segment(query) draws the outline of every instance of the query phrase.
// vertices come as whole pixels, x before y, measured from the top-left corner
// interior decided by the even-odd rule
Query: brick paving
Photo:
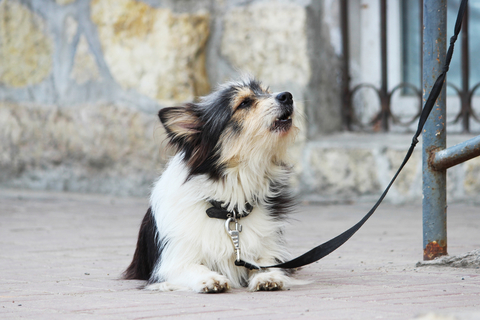
[[[313,283],[277,292],[249,292],[243,289],[236,289],[224,294],[198,294],[191,292],[175,292],[163,293],[138,290],[143,282],[119,280],[120,274],[130,261],[134,249],[139,223],[147,207],[147,199],[8,190],[0,190],[0,319],[153,319],[164,318],[187,319],[351,319],[413,319],[429,313],[436,313],[431,319],[480,319],[480,269],[471,268],[465,269],[433,266],[415,267],[422,256],[421,204],[404,206],[382,205],[377,212],[357,234],[341,248],[322,260],[298,271],[296,277]],[[302,205],[287,228],[287,236],[292,253],[299,254],[345,230],[356,222],[369,208],[370,204],[361,203],[350,205]],[[480,211],[478,205],[451,204],[448,209],[449,254],[456,255],[480,248]]]

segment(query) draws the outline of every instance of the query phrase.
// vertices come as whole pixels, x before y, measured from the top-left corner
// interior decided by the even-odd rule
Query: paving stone
[[[130,281],[120,280],[121,273],[130,261],[134,248],[139,225],[147,205],[147,198],[116,198],[109,196],[24,191],[0,189],[0,319],[157,319],[163,317],[181,319],[297,319],[410,319],[427,315],[433,320],[451,316],[460,320],[478,319],[480,315],[480,270],[435,266],[416,267],[416,263],[422,258],[421,223],[421,205],[383,205],[351,240],[329,256],[298,271],[295,277],[312,283],[282,291],[253,293],[238,288],[224,294],[212,295],[183,292],[160,293],[140,290],[143,281]],[[301,254],[315,245],[328,240],[352,225],[369,209],[369,204],[358,203],[350,205],[302,205],[287,228],[287,239],[293,255]],[[480,248],[478,233],[480,221],[477,207],[464,204],[449,205],[449,251],[453,256]]]

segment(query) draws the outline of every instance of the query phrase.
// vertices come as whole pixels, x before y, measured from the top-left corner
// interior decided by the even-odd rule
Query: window
[[[361,84],[369,84],[371,87],[363,87],[353,95],[353,106],[356,114],[361,123],[367,125],[380,109],[379,97],[372,88],[380,88],[381,81],[380,30],[380,0],[359,0],[349,2],[350,61],[351,65],[352,88]],[[423,0],[387,0],[387,73],[388,91],[392,90],[402,82],[410,83],[421,91],[421,28],[422,20],[420,13],[423,4]],[[416,121],[406,126],[401,124],[409,123],[418,113],[421,101],[412,89],[396,90],[392,97],[390,108],[393,115],[401,122],[391,124],[390,131],[395,132],[416,131]],[[470,90],[480,82],[480,17],[480,1],[469,1],[469,84]],[[453,123],[461,108],[460,99],[453,88],[447,88],[447,120],[449,132],[462,132],[462,122]],[[462,44],[461,35],[456,43],[455,50],[447,78],[448,83],[461,88],[461,48]],[[453,32],[454,25],[461,0],[447,0],[447,45]],[[480,118],[480,87],[472,100],[472,106],[476,115]],[[470,117],[470,131],[476,133],[480,132],[480,123]]]
[[[409,82],[420,88],[421,78],[421,52],[421,35],[420,8],[422,1],[416,0],[404,0],[402,3],[402,17],[403,67],[402,77],[404,82]],[[480,1],[471,1],[469,5],[469,78],[470,88],[480,82],[480,50],[480,39],[478,36],[480,33]],[[462,40],[460,35],[455,47],[455,52],[453,56],[450,69],[447,78],[447,82],[461,88],[461,52]],[[460,4],[461,0],[447,0],[447,49],[449,40],[453,33],[454,25]],[[447,94],[454,95],[455,91],[451,88],[448,88]],[[480,96],[480,89],[474,93]],[[410,94],[406,90],[405,94]]]

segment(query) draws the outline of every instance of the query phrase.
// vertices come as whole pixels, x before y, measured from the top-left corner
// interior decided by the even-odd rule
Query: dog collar
[[[235,206],[234,211],[229,211],[225,209],[223,205],[224,203],[220,201],[210,200],[209,203],[213,206],[206,210],[207,215],[211,218],[221,219],[226,220],[229,218],[236,217],[237,219],[245,217],[249,215],[253,209],[252,205],[248,203],[245,204],[245,210],[241,213],[238,212],[237,206]]]

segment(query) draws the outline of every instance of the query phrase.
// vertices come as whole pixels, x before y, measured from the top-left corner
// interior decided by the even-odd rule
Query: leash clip
[[[239,239],[239,235],[242,230],[242,225],[238,223],[237,218],[236,220],[236,215],[234,212],[234,217],[230,217],[226,220],[225,227],[227,232],[231,238],[233,243],[236,256],[236,261],[240,261],[240,250]],[[235,223],[235,229],[231,229],[231,223]]]

